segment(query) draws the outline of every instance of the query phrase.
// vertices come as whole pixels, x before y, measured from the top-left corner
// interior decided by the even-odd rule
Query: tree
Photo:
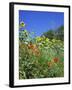
[[[62,40],[63,42],[64,38],[64,26],[63,25],[61,26],[55,30],[50,30],[46,32],[44,32],[42,36],[44,35],[46,38],[53,39],[53,38],[58,40]]]
[[[53,39],[54,37],[54,31],[52,30],[50,30],[48,31],[43,34],[46,38]]]
[[[62,40],[63,42],[64,38],[64,26],[60,26],[55,32],[56,32],[56,36],[55,34],[56,39]]]

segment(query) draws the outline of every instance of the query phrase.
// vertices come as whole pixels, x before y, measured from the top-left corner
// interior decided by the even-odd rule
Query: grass
[[[53,39],[54,40],[49,40],[49,39],[44,37],[40,37],[40,38],[41,39],[37,38],[35,43],[31,43],[29,42],[26,44],[22,41],[19,42],[19,79],[27,79],[42,78],[49,78],[60,77],[64,77],[64,52],[63,43],[62,41]]]

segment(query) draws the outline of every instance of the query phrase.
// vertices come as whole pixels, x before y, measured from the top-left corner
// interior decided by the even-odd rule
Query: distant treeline
[[[61,26],[55,30],[49,30],[46,32],[44,32],[42,36],[44,35],[46,37],[50,39],[53,39],[62,40],[63,42],[64,38],[64,26],[63,25]]]

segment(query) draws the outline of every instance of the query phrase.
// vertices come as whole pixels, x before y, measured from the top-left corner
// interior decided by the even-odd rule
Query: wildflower
[[[59,62],[59,58],[55,57],[57,58],[55,58],[52,60],[56,63]]]
[[[42,40],[42,38],[41,37],[37,37],[36,40],[37,42],[38,40],[38,42]]]
[[[32,53],[38,56],[40,55],[40,53],[36,45],[35,44],[31,44],[31,42],[28,46],[28,48],[32,50]]]
[[[48,61],[50,62],[47,63],[49,68],[50,67],[52,66],[52,62]]]
[[[30,42],[30,44],[28,44],[28,48],[31,49],[33,48],[33,46]]]
[[[25,24],[22,20],[20,23],[20,27],[25,27]]]
[[[46,42],[50,41],[48,40],[50,39],[46,38]]]
[[[28,42],[23,42],[26,44],[28,44]]]

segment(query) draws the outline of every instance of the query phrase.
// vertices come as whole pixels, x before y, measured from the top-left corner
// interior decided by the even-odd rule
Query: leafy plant
[[[34,33],[32,32],[28,32],[25,28],[24,30],[20,30],[19,33],[19,79],[25,79],[40,78],[48,78],[52,77],[50,78],[57,77],[63,77],[64,75],[64,45],[63,40],[59,39],[59,40],[55,38],[49,38],[44,35],[39,37],[40,36],[34,37],[33,38]],[[24,27],[23,23],[21,26]]]

